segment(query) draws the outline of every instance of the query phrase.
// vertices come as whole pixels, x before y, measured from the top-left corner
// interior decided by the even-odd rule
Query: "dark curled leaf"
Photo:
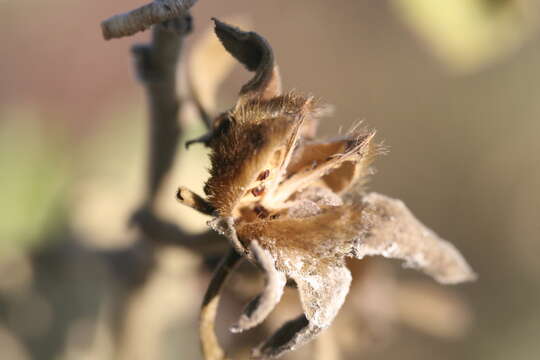
[[[247,330],[256,326],[262,322],[269,314],[280,300],[286,283],[286,276],[275,268],[274,260],[269,252],[261,247],[257,241],[253,240],[250,245],[251,253],[256,261],[263,269],[266,273],[266,283],[264,291],[253,299],[245,308],[237,324],[231,327],[231,332],[238,333]]]
[[[267,359],[276,358],[284,354],[285,352],[294,350],[295,348],[308,342],[314,338],[322,329],[308,321],[305,315],[302,315],[297,318],[286,323],[269,338],[268,340],[253,351],[252,357],[256,359]]]
[[[281,82],[278,69],[275,63],[273,52],[270,46],[266,40],[255,32],[246,32],[222,22],[214,18],[216,34],[219,38],[226,50],[240,62],[250,71],[254,71],[255,75],[251,80],[242,87],[240,94],[250,97],[260,97],[266,99],[277,96],[281,93]]]

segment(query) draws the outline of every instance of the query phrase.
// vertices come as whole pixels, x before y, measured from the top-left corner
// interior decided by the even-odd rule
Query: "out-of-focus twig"
[[[178,121],[179,103],[176,86],[176,70],[184,36],[191,31],[191,18],[188,14],[179,17],[154,27],[151,43],[135,45],[132,50],[136,65],[136,73],[146,90],[149,106],[150,125],[149,154],[146,205],[153,208],[157,192],[165,177],[171,168],[178,146],[181,131]]]
[[[160,24],[166,21],[188,15],[188,11],[194,4],[197,0],[154,0],[153,2],[123,14],[119,14],[111,17],[103,21],[101,25],[103,36],[106,40],[132,35],[148,28],[152,25]]]
[[[219,241],[219,235],[213,231],[209,231],[199,234],[186,234],[178,225],[171,223],[159,218],[152,212],[144,208],[136,211],[132,218],[132,222],[137,224],[138,228],[146,238],[151,239],[154,244],[165,245],[180,246],[199,254],[203,254],[206,256],[221,255],[226,251],[228,244],[226,241]]]
[[[155,215],[157,195],[173,165],[178,150],[178,146],[181,135],[181,129],[178,119],[180,104],[177,93],[177,83],[179,79],[176,75],[183,39],[191,30],[191,16],[187,14],[154,26],[150,44],[141,44],[133,46],[133,52],[136,68],[136,74],[145,88],[149,106],[149,125],[150,131],[147,176],[147,187],[144,201],[140,209],[136,210],[132,218],[132,224],[138,226],[142,233],[157,244],[180,245],[192,250],[199,251],[209,246],[214,247],[214,240],[218,237],[214,233],[197,236],[189,236],[177,226],[160,219]],[[194,240],[200,240],[205,239],[201,244]]]
[[[217,339],[214,328],[216,316],[221,290],[231,271],[242,257],[236,250],[231,248],[226,256],[222,260],[216,269],[203,300],[200,317],[200,328],[199,332],[203,354],[205,360],[227,360],[226,356]]]

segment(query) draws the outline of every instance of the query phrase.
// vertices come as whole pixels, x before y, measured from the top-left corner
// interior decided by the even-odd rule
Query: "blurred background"
[[[476,283],[442,288],[426,277],[387,261],[372,262],[352,291],[331,332],[287,359],[309,358],[312,350],[322,359],[534,359],[540,357],[540,236],[540,100],[540,37],[537,1],[513,0],[257,1],[238,0],[224,2],[201,0],[193,7],[194,31],[188,38],[183,53],[185,59],[210,26],[210,17],[241,19],[270,40],[280,65],[285,88],[311,93],[336,107],[334,115],[321,123],[320,135],[329,137],[359,120],[376,130],[391,152],[376,161],[377,170],[369,189],[403,199],[421,220],[458,247],[481,277]],[[145,93],[134,77],[130,47],[149,38],[149,33],[107,42],[102,39],[99,23],[107,17],[142,5],[144,1],[0,1],[0,199],[0,360],[50,359],[201,359],[197,335],[198,310],[211,273],[197,254],[175,246],[154,252],[140,251],[139,234],[126,223],[144,195],[147,126]],[[181,183],[201,193],[208,163],[205,149],[196,145],[185,153],[181,143],[179,159],[160,202],[160,215],[192,233],[204,232],[206,219],[175,203],[174,190]],[[263,281],[257,278],[252,286],[237,277],[223,300],[219,334],[224,346],[241,358],[263,338],[258,332],[230,337],[225,329],[240,312],[242,302],[255,293]],[[232,104],[240,87],[250,75],[238,66],[220,88],[219,105],[223,110]],[[269,331],[300,310],[293,290],[260,332]],[[185,140],[205,131],[193,112],[186,111],[182,119]]]

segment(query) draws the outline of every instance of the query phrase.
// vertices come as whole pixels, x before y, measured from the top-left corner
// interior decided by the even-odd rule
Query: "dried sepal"
[[[276,358],[311,341],[325,328],[329,326],[342,306],[349,289],[352,278],[348,269],[343,266],[328,266],[320,273],[294,278],[297,284],[304,313],[297,318],[286,323],[278,330],[264,343],[254,350],[253,357],[259,359],[265,359]]]
[[[270,46],[266,40],[255,32],[246,32],[222,22],[214,18],[216,34],[227,51],[233,56],[249,70],[255,72],[254,77],[242,87],[240,94],[241,98],[246,100],[254,98],[269,99],[281,95],[281,80],[278,67],[275,63],[273,52]]]
[[[266,278],[266,282],[264,291],[253,299],[245,308],[238,322],[231,327],[231,331],[235,333],[243,332],[260,324],[269,314],[280,300],[283,294],[284,288],[286,284],[286,276],[275,268],[275,261],[269,252],[261,247],[255,239],[250,244],[250,254],[253,259],[265,272]]]
[[[326,262],[336,262],[340,264],[343,257],[351,252],[355,237],[358,233],[358,229],[349,225],[359,223],[361,215],[361,207],[354,205],[348,205],[322,208],[319,214],[313,216],[293,218],[286,215],[271,220],[263,219],[246,222],[239,222],[235,226],[239,240],[244,243],[256,239],[263,248],[268,249],[276,260],[276,268],[291,277],[295,277],[310,273],[317,272],[319,267],[326,266]]]
[[[360,260],[366,256],[379,255],[389,258],[405,260],[405,266],[421,270],[432,277],[440,283],[451,284],[474,280],[476,276],[459,251],[450,243],[444,240],[416,219],[403,202],[377,193],[370,193],[363,197],[362,222],[362,232],[355,244],[352,255]]]
[[[302,274],[293,278],[297,285],[303,310],[310,323],[320,328],[325,328],[330,325],[342,306],[349,291],[350,285],[352,278],[350,271],[346,268],[344,262],[341,264],[336,264],[331,262],[318,267],[318,272],[306,274]]]

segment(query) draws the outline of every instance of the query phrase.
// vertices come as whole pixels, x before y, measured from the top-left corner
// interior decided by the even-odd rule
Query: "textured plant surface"
[[[189,143],[200,142],[211,148],[211,175],[204,188],[206,199],[185,188],[179,188],[177,196],[180,201],[214,218],[208,225],[229,239],[234,248],[225,258],[212,281],[203,306],[201,322],[201,335],[205,356],[212,359],[224,357],[213,332],[213,319],[216,314],[218,294],[229,270],[244,256],[267,273],[266,288],[247,305],[238,322],[230,328],[234,332],[241,332],[260,324],[278,303],[287,283],[294,284],[298,289],[304,313],[287,323],[252,353],[257,358],[277,357],[311,340],[332,322],[344,302],[351,283],[351,273],[344,264],[347,257],[362,258],[375,255],[404,260],[405,266],[422,270],[440,283],[452,284],[475,279],[474,273],[455,247],[439,237],[417,220],[402,202],[377,193],[366,193],[363,187],[375,157],[383,148],[374,141],[375,132],[356,128],[334,140],[322,141],[314,139],[318,121],[326,110],[316,99],[294,92],[282,93],[279,73],[272,50],[266,40],[254,32],[245,32],[215,19],[215,31],[225,48],[249,70],[255,72],[254,77],[242,87],[237,103],[228,111],[213,119],[209,133]]]

